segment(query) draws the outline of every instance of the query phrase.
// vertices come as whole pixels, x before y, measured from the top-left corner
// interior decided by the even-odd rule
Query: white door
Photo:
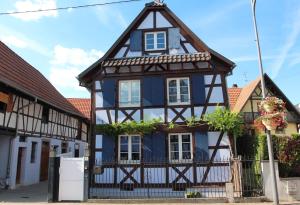
[[[60,171],[59,192],[59,201],[83,201],[84,197],[84,158],[67,158],[61,157],[60,166]]]

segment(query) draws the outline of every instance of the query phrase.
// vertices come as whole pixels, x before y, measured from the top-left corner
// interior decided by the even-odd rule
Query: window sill
[[[129,104],[123,105],[119,104],[119,108],[126,108],[139,107],[142,105],[140,104]]]
[[[177,103],[172,103],[168,102],[168,106],[176,106],[185,105],[189,105],[192,103],[188,102],[179,102],[181,103],[175,102]]]
[[[172,164],[181,164],[192,163],[193,161],[193,159],[184,159],[180,160],[169,160],[169,163]]]
[[[121,164],[140,164],[140,160],[119,160],[118,163]]]

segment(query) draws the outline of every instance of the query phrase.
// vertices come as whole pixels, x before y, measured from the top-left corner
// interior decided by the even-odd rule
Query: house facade
[[[37,70],[10,49],[0,41],[0,176],[1,188],[8,187],[12,189],[20,185],[28,185],[47,180],[48,176],[48,164],[50,147],[54,148],[57,154],[71,152],[76,157],[83,156],[87,140],[88,134],[87,118],[62,96],[46,78]]]
[[[260,115],[259,110],[259,105],[262,99],[262,94],[260,82],[260,77],[255,80],[250,82],[249,84],[242,88],[235,86],[231,88],[228,88],[228,92],[230,104],[230,107],[232,111],[241,113],[244,119],[245,124],[247,129],[249,133],[248,134],[253,136],[256,135],[261,134],[264,132],[255,129],[254,124],[254,120]],[[290,136],[293,134],[299,133],[300,114],[296,107],[291,102],[271,79],[266,73],[264,77],[266,85],[266,96],[271,97],[277,97],[281,99],[286,103],[287,113],[287,118],[288,126],[283,130],[271,131],[271,134],[275,134],[279,136]]]
[[[92,197],[120,197],[123,190],[132,191],[134,197],[148,194],[158,196],[168,190],[168,194],[176,193],[202,185],[223,185],[230,180],[230,170],[229,163],[217,163],[222,159],[229,159],[231,155],[230,142],[228,134],[209,130],[206,124],[191,128],[186,125],[186,120],[194,116],[199,117],[211,112],[218,106],[228,107],[228,100],[226,82],[226,76],[231,73],[234,63],[211,49],[203,42],[164,4],[157,2],[147,3],[145,7],[103,57],[78,76],[81,84],[91,90],[92,114],[91,122],[93,126],[91,141],[91,180],[90,184]],[[139,122],[159,118],[163,121],[159,129],[152,133],[143,136],[136,134],[123,134],[116,137],[103,134],[95,129],[96,125],[135,121]],[[167,125],[171,123],[179,125],[170,130]],[[216,174],[221,169],[225,171],[221,177]],[[147,193],[144,189],[153,190]]]

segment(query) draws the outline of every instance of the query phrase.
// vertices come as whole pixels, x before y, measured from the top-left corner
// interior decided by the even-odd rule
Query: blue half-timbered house
[[[221,161],[231,156],[230,140],[226,133],[209,131],[206,124],[192,128],[185,126],[185,120],[193,116],[199,117],[211,112],[218,106],[228,107],[228,100],[226,84],[226,76],[231,73],[234,67],[234,63],[210,48],[202,41],[164,4],[157,1],[146,5],[145,7],[104,56],[79,75],[80,84],[91,91],[92,107],[92,113],[91,120],[94,126],[107,123],[148,120],[155,118],[161,118],[164,124],[173,123],[182,125],[169,130],[166,125],[152,134],[141,136],[137,134],[129,135],[125,133],[115,138],[93,130],[91,141],[92,154],[91,159],[91,196],[96,197],[121,197],[124,189],[133,196],[168,196],[200,188],[207,189],[211,186],[222,186],[230,180],[230,170],[229,163]]]

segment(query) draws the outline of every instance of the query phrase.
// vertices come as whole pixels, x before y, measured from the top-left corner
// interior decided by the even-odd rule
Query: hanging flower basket
[[[271,131],[272,130],[280,129],[281,130],[287,127],[286,114],[285,103],[280,99],[276,97],[267,97],[265,100],[261,101],[260,106],[261,110],[260,111],[260,117],[257,118],[254,122],[254,126],[259,129],[262,130],[266,129]]]
[[[272,122],[272,119],[262,119],[262,123],[265,127],[267,130],[275,130],[277,126]]]
[[[262,100],[260,104],[260,108],[261,108],[263,112],[271,113],[276,112],[283,112],[285,109],[285,103],[280,99],[276,97],[268,97],[263,100]]]

